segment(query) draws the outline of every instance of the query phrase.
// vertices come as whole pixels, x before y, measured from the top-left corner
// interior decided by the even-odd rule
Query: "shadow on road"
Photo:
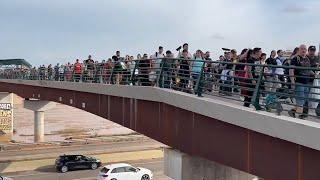
[[[56,170],[54,166],[53,165],[49,165],[47,166],[43,166],[36,169],[35,170],[35,171],[40,172],[56,172]]]

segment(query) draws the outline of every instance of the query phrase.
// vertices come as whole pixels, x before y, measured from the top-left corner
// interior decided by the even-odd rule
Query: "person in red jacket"
[[[74,80],[77,82],[79,82],[81,78],[82,70],[82,65],[79,61],[79,59],[77,59],[75,64],[74,65]]]

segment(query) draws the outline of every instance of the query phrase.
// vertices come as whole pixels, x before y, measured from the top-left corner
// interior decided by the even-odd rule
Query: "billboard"
[[[12,130],[12,107],[10,103],[0,103],[0,131],[8,131]]]

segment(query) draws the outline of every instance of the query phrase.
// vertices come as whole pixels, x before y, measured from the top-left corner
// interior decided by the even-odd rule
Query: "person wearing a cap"
[[[317,67],[318,62],[319,64],[319,59],[316,55],[316,47],[314,46],[309,46],[308,51],[308,55],[307,55],[310,61],[311,65],[311,67]]]
[[[310,64],[312,68],[317,68],[319,64],[319,57],[316,56],[316,47],[314,46],[309,46],[308,51],[308,55],[307,55],[310,61]],[[317,108],[318,102],[312,101],[310,103],[307,101],[304,107],[303,112],[304,114],[308,114],[309,110],[309,106],[311,106],[313,108]],[[320,89],[318,88],[313,88],[311,89],[310,98],[316,99],[320,99],[320,96],[317,94],[320,93]],[[319,83],[319,79],[310,78],[310,82],[309,82],[311,86],[319,86],[320,82]],[[314,72],[313,70],[314,74],[318,74],[315,70]]]

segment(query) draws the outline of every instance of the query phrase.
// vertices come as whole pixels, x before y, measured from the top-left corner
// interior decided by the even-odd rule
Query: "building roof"
[[[23,59],[0,59],[0,66],[9,65],[23,65],[27,67],[31,68],[32,66],[30,63]]]

